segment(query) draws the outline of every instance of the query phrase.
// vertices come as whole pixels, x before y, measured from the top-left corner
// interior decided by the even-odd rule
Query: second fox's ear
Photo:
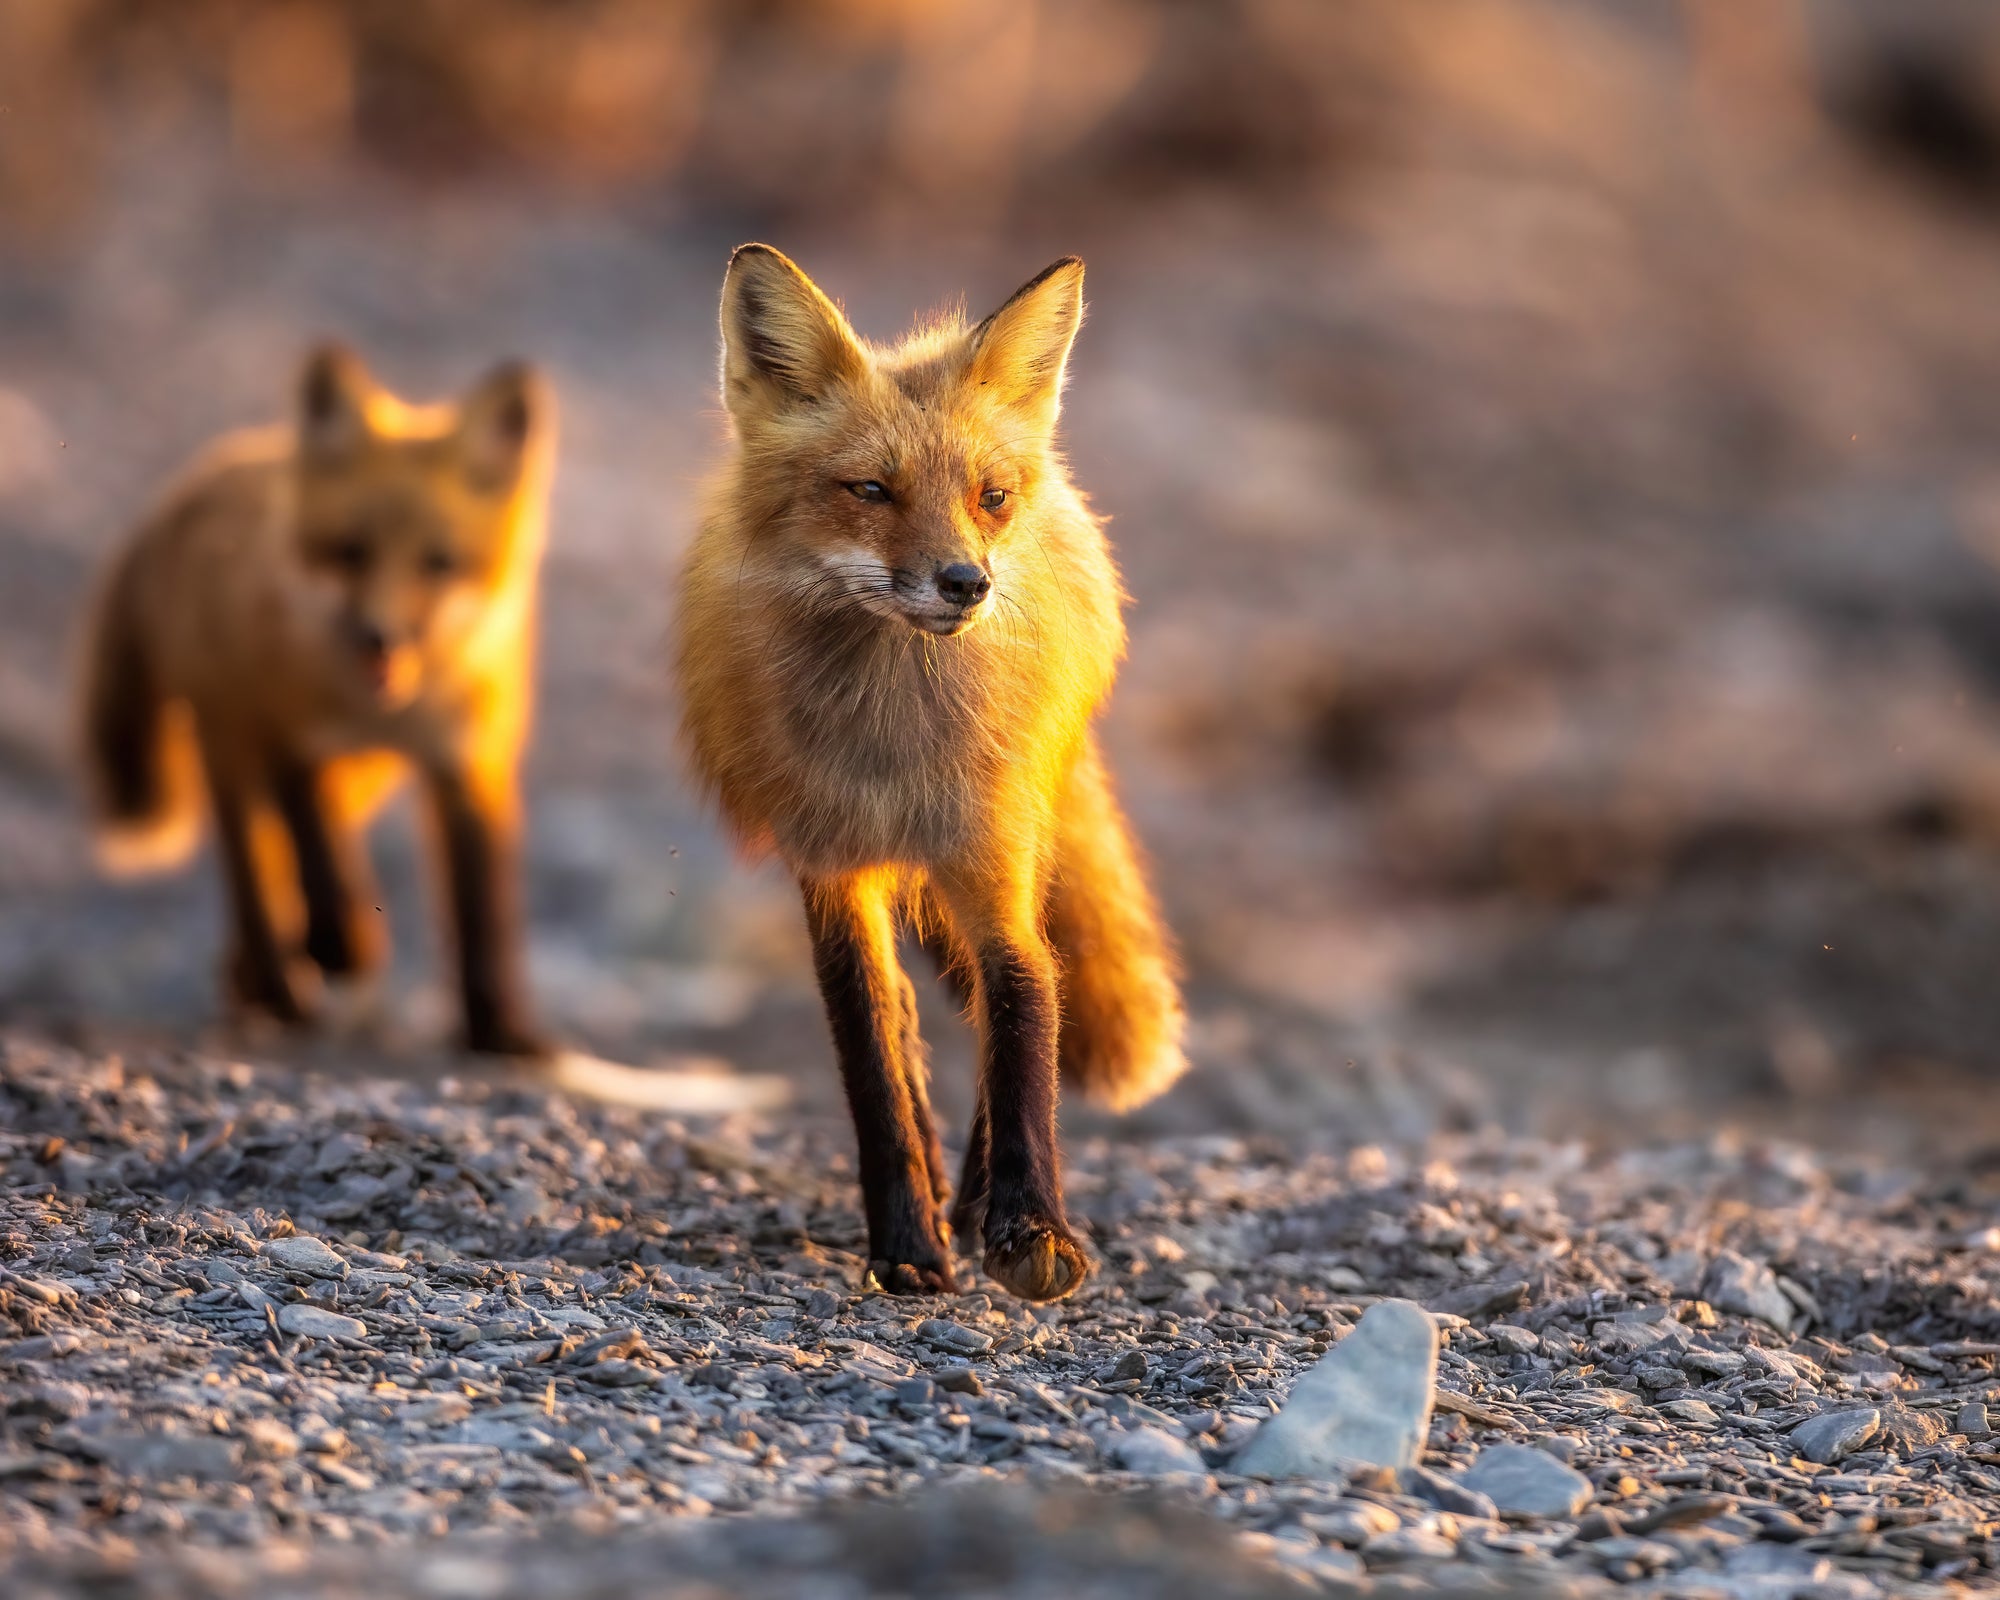
[[[842,313],[792,261],[769,246],[747,243],[733,253],[724,284],[721,309],[723,401],[738,425],[769,419],[795,407],[815,405],[830,391],[864,372],[867,357]]]
[[[1068,256],[1051,265],[1024,286],[972,332],[972,375],[977,383],[1045,429],[1052,429],[1058,417],[1068,355],[1083,317],[1083,262]]]
[[[338,461],[351,455],[365,443],[369,434],[368,403],[375,386],[360,358],[342,344],[328,342],[316,348],[307,359],[301,375],[298,394],[298,435],[303,456],[313,461]]]
[[[507,487],[517,479],[533,451],[554,428],[555,410],[552,388],[540,372],[527,362],[511,361],[498,366],[478,382],[461,403],[457,434],[468,474],[483,487]]]

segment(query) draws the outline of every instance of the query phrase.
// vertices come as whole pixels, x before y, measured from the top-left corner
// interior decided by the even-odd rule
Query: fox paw
[[[257,960],[239,952],[230,958],[227,965],[227,988],[235,1009],[252,1017],[265,1017],[291,1028],[305,1027],[315,1022],[317,987],[308,973],[297,970],[297,964]]]
[[[488,1023],[466,1029],[462,1041],[465,1049],[476,1054],[502,1056],[531,1061],[552,1061],[558,1052],[551,1042],[532,1029],[517,1025]]]
[[[885,1292],[897,1295],[955,1295],[958,1291],[955,1275],[948,1261],[943,1259],[924,1264],[871,1258],[868,1277]]]
[[[1056,1301],[1074,1292],[1088,1277],[1091,1265],[1079,1244],[1064,1226],[1030,1214],[997,1222],[987,1219],[984,1271],[1012,1294],[1033,1302]]]

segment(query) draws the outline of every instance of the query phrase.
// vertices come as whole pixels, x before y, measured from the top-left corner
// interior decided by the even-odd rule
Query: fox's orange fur
[[[535,602],[553,447],[553,399],[531,369],[502,366],[458,404],[411,407],[378,388],[350,353],[328,346],[305,365],[295,425],[232,434],[201,456],[112,560],[84,647],[83,749],[105,863],[114,870],[173,866],[196,844],[205,793],[230,889],[235,937],[228,978],[236,1002],[297,1022],[310,1011],[319,974],[353,975],[378,965],[386,949],[356,832],[406,769],[417,769],[434,801],[464,980],[467,1040],[478,1049],[535,1049],[520,986],[514,847],[519,821],[515,771],[528,727]]]
[[[776,250],[747,245],[733,257],[723,295],[724,397],[733,424],[734,452],[714,485],[681,592],[680,669],[691,752],[734,828],[754,849],[774,850],[800,879],[861,1143],[873,1257],[892,1287],[935,1287],[952,1281],[947,1237],[936,1211],[946,1192],[925,1096],[922,1051],[893,941],[899,918],[935,935],[972,994],[985,1043],[980,1112],[955,1222],[986,1233],[988,1270],[1015,1291],[1042,1299],[1073,1290],[1086,1266],[1063,1220],[1054,1151],[1053,1050],[1070,1082],[1118,1108],[1156,1094],[1184,1068],[1175,964],[1091,731],[1124,650],[1120,584],[1101,528],[1068,478],[1054,439],[1067,355],[1082,315],[1081,262],[1059,261],[976,328],[946,317],[890,347],[865,343],[811,281]]]

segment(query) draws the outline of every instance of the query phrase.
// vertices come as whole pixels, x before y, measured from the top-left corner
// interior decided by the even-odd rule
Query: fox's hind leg
[[[891,874],[876,872],[801,881],[817,975],[855,1128],[869,1243],[870,1270],[886,1290],[901,1293],[955,1292],[956,1285],[932,1175],[936,1138],[921,1085],[921,1063],[914,1075],[904,1063],[908,1037],[914,1026],[914,997],[896,959]]]
[[[924,1151],[933,1200],[940,1209],[950,1203],[951,1193],[943,1151],[928,1093],[928,1052],[921,1035],[915,989],[907,975],[898,967],[896,974],[900,993],[901,1043],[898,1067],[910,1098],[919,1142]]]
[[[315,964],[330,977],[361,977],[379,970],[386,959],[387,945],[383,919],[375,906],[373,880],[364,851],[344,817],[337,816],[327,788],[331,774],[303,763],[287,762],[280,767],[273,780],[273,796],[292,840],[305,907],[305,951]]]
[[[512,775],[441,767],[428,775],[442,854],[459,966],[465,1048],[476,1052],[531,1057],[546,1057],[551,1050],[531,1021],[525,969],[525,936],[518,856],[519,811]]]

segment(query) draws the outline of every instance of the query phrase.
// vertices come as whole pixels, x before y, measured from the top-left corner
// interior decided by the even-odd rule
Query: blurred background
[[[405,393],[453,391],[503,353],[546,362],[566,407],[531,795],[534,966],[543,1012],[567,1039],[639,1064],[691,1050],[793,1075],[816,1104],[837,1094],[790,885],[733,863],[676,759],[666,629],[698,480],[720,447],[713,309],[729,247],[757,237],[786,249],[879,338],[962,293],[976,316],[1059,253],[1088,258],[1091,319],[1076,352],[1066,427],[1075,469],[1110,524],[1134,599],[1132,653],[1106,737],[1188,958],[1198,1072],[1141,1125],[1185,1130],[1316,1124],[1370,1138],[1482,1123],[1629,1138],[1738,1123],[1846,1143],[1989,1141],[2000,1132],[2000,234],[2000,14],[1980,0],[1431,0],[479,0],[0,0],[0,1023],[196,1039],[213,1027],[221,916],[213,868],[134,887],[93,876],[67,754],[68,656],[92,573],[174,467],[217,430],[279,414],[306,341],[340,333]],[[399,810],[377,832],[400,941],[389,1048],[417,1048],[449,1020],[414,827]],[[963,1033],[939,1020],[940,1099],[962,1112],[968,1079]]]

